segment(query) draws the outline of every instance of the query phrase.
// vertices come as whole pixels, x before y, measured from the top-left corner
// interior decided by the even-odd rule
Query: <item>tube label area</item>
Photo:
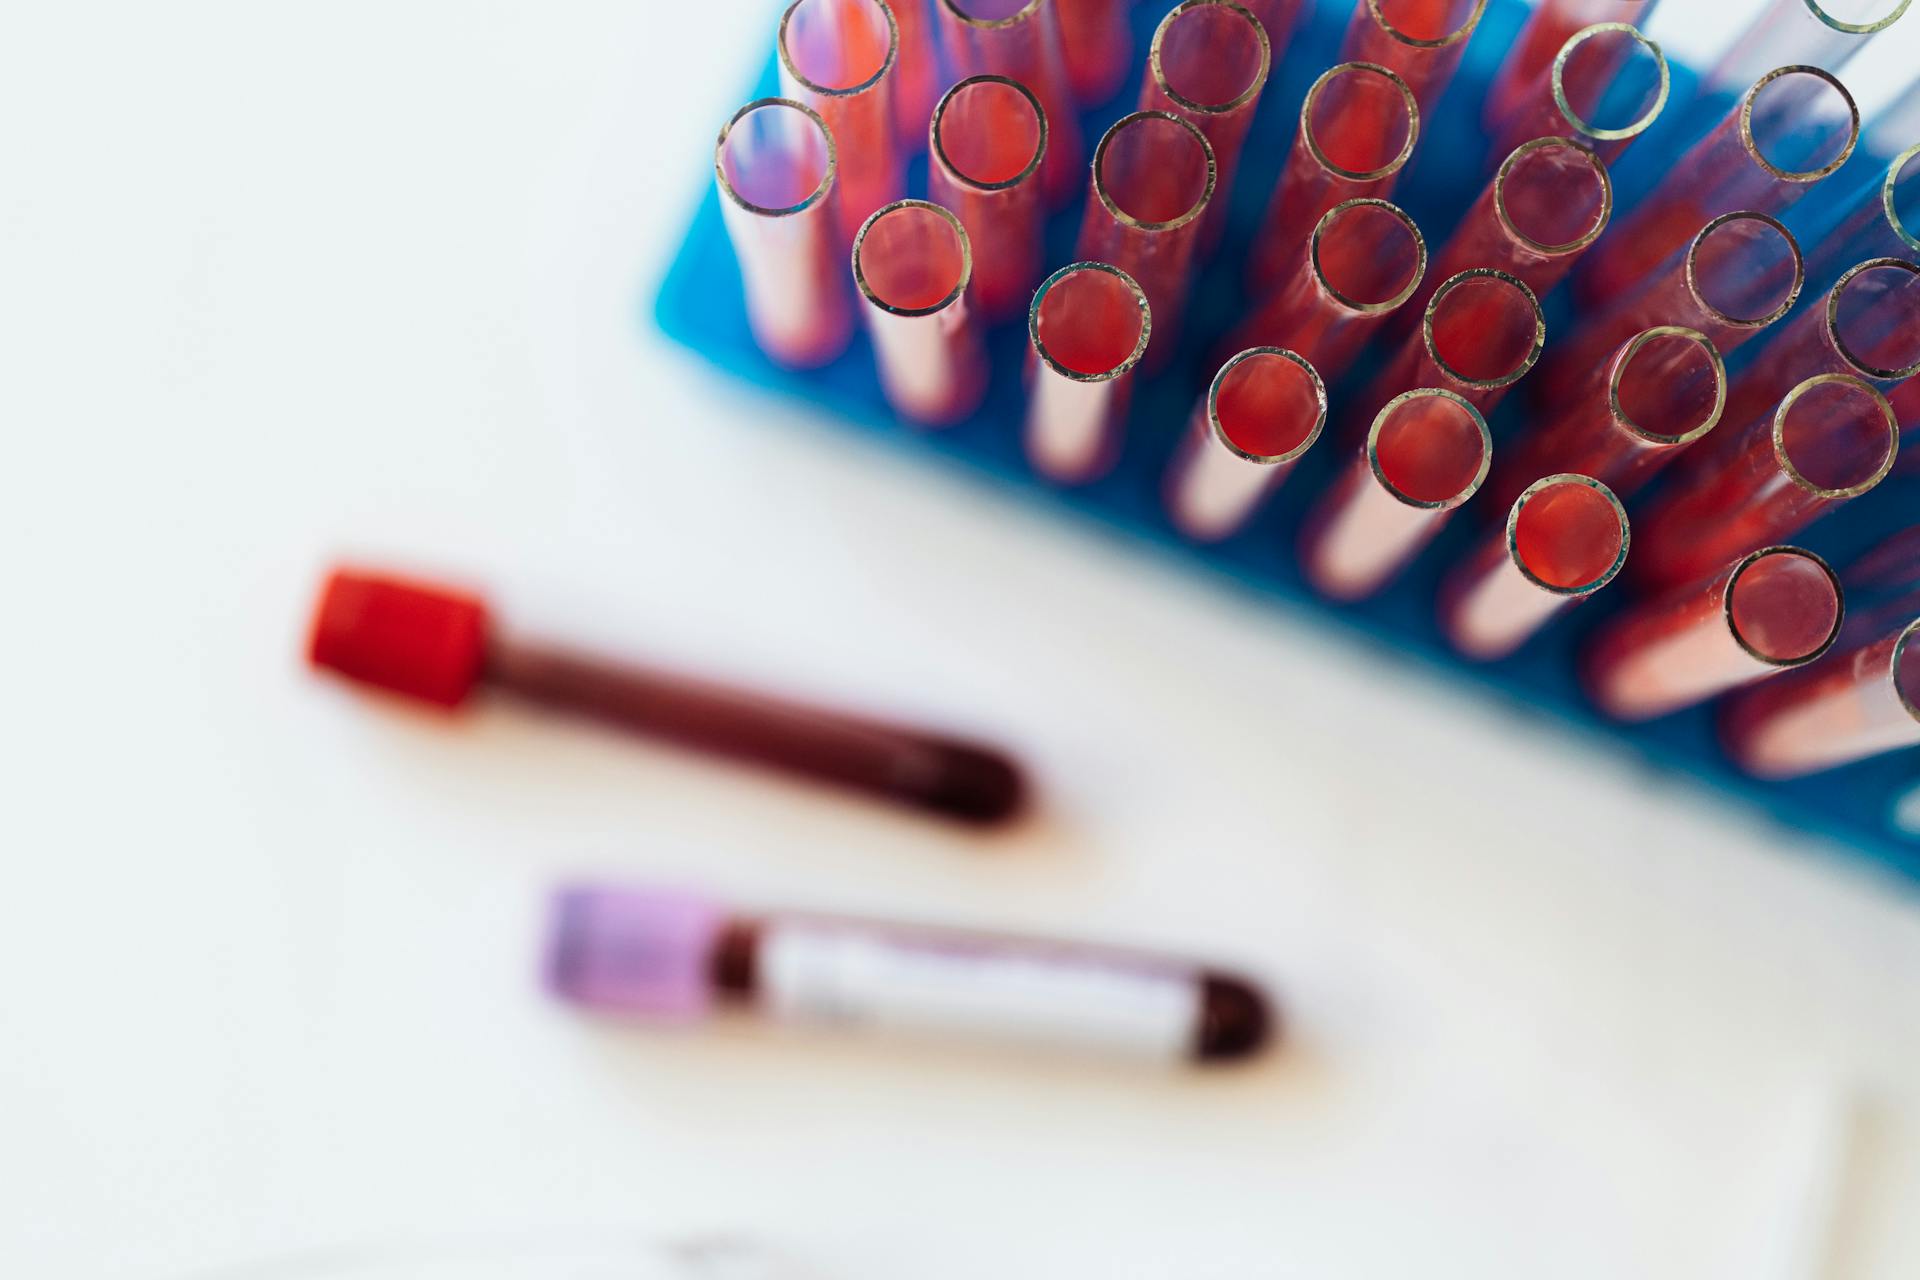
[[[1191,1056],[1199,1024],[1201,990],[1198,972],[1185,967],[1073,947],[951,935],[923,935],[829,921],[782,919],[772,922],[760,941],[760,992],[767,1011],[786,1020],[1026,1043],[1171,1061]]]

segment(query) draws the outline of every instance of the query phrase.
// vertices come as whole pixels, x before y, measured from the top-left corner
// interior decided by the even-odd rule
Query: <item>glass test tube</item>
[[[1377,63],[1395,71],[1407,84],[1423,110],[1430,110],[1448,85],[1485,10],[1487,0],[1358,0],[1342,48],[1342,60]]]
[[[1235,533],[1290,473],[1294,463],[1318,440],[1326,420],[1329,402],[1323,381],[1310,363],[1295,353],[1270,346],[1241,351],[1225,362],[1195,406],[1185,438],[1167,474],[1167,506],[1176,527],[1195,541],[1216,541]]]
[[[1806,276],[1798,242],[1779,221],[1767,215],[1742,211],[1717,217],[1651,278],[1616,303],[1589,314],[1545,356],[1534,380],[1545,401],[1556,404],[1577,392],[1623,343],[1645,330],[1671,325],[1693,329],[1711,341],[1723,357],[1792,311]]]
[[[1412,154],[1420,132],[1420,108],[1407,85],[1394,72],[1375,64],[1345,63],[1325,71],[1308,90],[1288,160],[1271,199],[1250,257],[1253,280],[1266,285],[1297,267],[1301,246],[1330,209],[1349,200],[1387,198]]]
[[[1772,68],[1791,62],[1838,72],[1875,35],[1902,19],[1912,0],[1774,0],[1734,42],[1702,84],[1707,93],[1731,92]]]
[[[964,75],[994,74],[1008,77],[1028,87],[1040,103],[1048,122],[1049,136],[1042,168],[1043,187],[1053,205],[1067,204],[1083,190],[1085,156],[1076,104],[1067,79],[1056,10],[1048,0],[934,0],[939,5],[947,53]]]
[[[1911,432],[1920,432],[1920,376],[1897,384],[1889,393],[1889,401],[1903,434]],[[1903,475],[1920,474],[1920,448],[1914,448],[1901,454],[1896,463],[1896,470]]]
[[[1165,112],[1142,111],[1121,118],[1100,139],[1092,164],[1092,198],[1088,201],[1078,241],[1078,258],[1112,263],[1128,273],[1145,292],[1152,308],[1156,361],[1171,354],[1190,281],[1203,218],[1216,185],[1215,157],[1204,135],[1190,122]]]
[[[1408,337],[1361,402],[1370,408],[1407,389],[1426,387],[1447,388],[1468,400],[1482,413],[1488,413],[1533,366],[1545,345],[1545,322],[1536,296],[1523,282],[1502,271],[1474,267],[1445,280],[1435,292],[1422,317],[1420,331]]]
[[[1451,511],[1467,501],[1485,480],[1491,462],[1491,438],[1484,418],[1473,404],[1452,391],[1429,387],[1407,392],[1387,404],[1374,419],[1364,453],[1343,470],[1306,523],[1301,542],[1302,567],[1310,583],[1324,595],[1343,601],[1359,600],[1384,588],[1437,532]]]
[[[1642,552],[1636,559],[1636,577],[1650,586],[1669,586],[1697,578],[1757,547],[1794,535],[1832,507],[1872,490],[1891,470],[1898,447],[1898,429],[1887,398],[1873,385],[1849,375],[1823,374],[1800,383],[1781,401],[1768,430],[1757,427],[1733,438],[1732,448],[1695,456],[1657,504],[1641,518]]]
[[[1778,67],[1755,83],[1729,117],[1671,166],[1666,177],[1588,260],[1580,283],[1583,296],[1591,302],[1608,302],[1636,286],[1717,215],[1737,211],[1778,212],[1799,199],[1809,187],[1836,172],[1853,152],[1859,133],[1859,112],[1848,90],[1829,73],[1807,66]]]
[[[1721,719],[1721,738],[1729,754],[1743,770],[1766,779],[1784,779],[1808,775],[1920,743],[1920,620],[1901,630],[1834,656],[1805,672],[1776,681],[1731,700]]]
[[[885,206],[870,217],[855,238],[851,268],[861,296],[882,388],[890,404],[903,416],[926,425],[947,425],[970,415],[979,405],[986,389],[987,371],[979,330],[967,299],[972,263],[968,234],[958,217],[940,205],[910,199]]]
[[[1629,24],[1614,22],[1587,27],[1571,36],[1542,74],[1489,126],[1499,142],[1495,154],[1535,137],[1564,137],[1580,143],[1611,164],[1632,140],[1650,128],[1667,104],[1671,75],[1660,47]]]
[[[1153,36],[1139,105],[1142,110],[1158,110],[1183,117],[1200,130],[1213,150],[1216,168],[1215,189],[1204,218],[1202,237],[1207,246],[1217,241],[1228,210],[1232,183],[1247,132],[1252,124],[1272,64],[1268,33],[1248,10],[1232,0],[1182,0],[1160,23]]]
[[[1823,559],[1800,548],[1776,546],[1754,551],[1710,577],[1633,608],[1604,624],[1582,654],[1581,677],[1590,697],[1608,716],[1625,721],[1647,720],[1692,706],[1729,690],[1815,661],[1833,645],[1843,620],[1843,593],[1839,579]]]
[[[1617,496],[1592,477],[1571,473],[1550,475],[1533,483],[1513,502],[1504,528],[1471,551],[1442,587],[1440,613],[1442,629],[1457,651],[1474,660],[1491,661],[1511,654],[1563,610],[1599,591],[1615,578],[1626,561],[1630,543],[1629,519]]]
[[[1818,240],[1808,270],[1818,280],[1830,279],[1852,264],[1871,258],[1896,257],[1920,262],[1920,145],[1914,145],[1891,160],[1884,174],[1876,175]]]
[[[1375,331],[1413,295],[1426,274],[1427,252],[1424,238],[1410,216],[1390,202],[1358,198],[1338,205],[1325,214],[1280,285],[1237,330],[1235,341],[1244,346],[1274,345],[1297,351],[1329,380],[1341,378]]]
[[[898,52],[894,77],[893,103],[897,139],[906,153],[910,155],[926,143],[930,115],[939,96],[942,79],[929,0],[882,0],[891,10],[898,33]]]
[[[956,211],[967,231],[974,257],[973,291],[980,313],[987,319],[1006,318],[1025,308],[1040,274],[1043,246],[1044,201],[1038,176],[1047,145],[1047,121],[1037,99],[1025,86],[1001,76],[978,76],[956,83],[935,107],[930,126],[930,187],[937,203]]]
[[[1583,29],[1601,23],[1643,24],[1654,6],[1654,0],[1543,0],[1532,11],[1501,66],[1486,99],[1483,116],[1486,129],[1491,133],[1518,108],[1520,96],[1546,74],[1568,40]]]
[[[904,177],[893,106],[894,72],[900,40],[892,11],[879,0],[793,0],[781,18],[777,41],[783,96],[808,104],[822,117],[836,144],[838,198],[843,250],[870,213],[903,194]]]
[[[1125,271],[1101,262],[1078,262],[1056,271],[1036,290],[1029,313],[1030,358],[1029,367],[1030,398],[1026,422],[1026,445],[1029,459],[1039,472],[1061,483],[1082,483],[1095,478],[1117,460],[1131,388],[1131,375],[1151,340],[1152,319],[1147,296]]]
[[[749,323],[757,343],[773,360],[793,368],[818,367],[843,352],[851,333],[852,317],[839,247],[839,223],[835,196],[836,158],[834,141],[820,116],[802,103],[769,97],[743,105],[720,131],[714,158],[723,220],[739,264]]]
[[[1091,106],[1109,101],[1125,82],[1132,63],[1132,42],[1129,15],[1132,0],[1050,0],[1056,8],[1068,82],[1079,103]]]

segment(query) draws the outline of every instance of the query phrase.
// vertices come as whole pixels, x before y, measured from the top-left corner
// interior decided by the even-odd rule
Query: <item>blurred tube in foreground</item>
[[[1831,655],[1818,665],[1732,699],[1722,715],[1721,736],[1729,755],[1746,772],[1771,780],[1798,777],[1920,744],[1920,620],[1866,645]]]
[[[1575,34],[1594,25],[1608,23],[1643,25],[1654,7],[1655,0],[1543,0],[1532,11],[1497,73],[1484,104],[1483,120],[1488,133],[1497,133],[1504,121],[1516,114],[1522,95],[1549,72],[1557,55]]]
[[[1043,241],[1044,202],[1038,176],[1046,149],[1047,123],[1038,101],[1026,87],[1004,77],[982,76],[960,81],[940,100],[931,119],[929,183],[936,202],[956,212],[967,231],[973,254],[975,298],[985,319],[1000,319],[1023,311],[1040,276]]]
[[[991,74],[1011,78],[1030,89],[1043,107],[1050,135],[1042,168],[1043,187],[1053,205],[1066,204],[1083,190],[1085,155],[1076,103],[1068,83],[1056,9],[1046,0],[932,0],[940,6],[945,47],[951,61],[964,76]]]
[[[1658,119],[1670,95],[1670,73],[1662,49],[1629,24],[1614,22],[1587,27],[1570,37],[1546,70],[1496,120],[1490,119],[1497,152],[1534,138],[1559,136],[1579,143],[1610,164]]]
[[[1890,28],[1906,14],[1912,0],[1772,0],[1739,37],[1703,81],[1704,93],[1731,92],[1771,68],[1793,62],[1837,72],[1877,34]]]
[[[1375,63],[1393,70],[1405,81],[1423,110],[1430,110],[1447,87],[1484,12],[1488,0],[1358,0],[1341,51],[1342,60]]]
[[[1899,258],[1920,262],[1920,144],[1915,144],[1893,158],[1883,174],[1875,174],[1819,239],[1808,267],[1811,275],[1821,281],[1834,277],[1850,265],[1873,258]]]
[[[1139,108],[1160,111],[1184,117],[1206,137],[1215,158],[1216,180],[1202,234],[1207,247],[1216,242],[1224,224],[1239,158],[1271,68],[1271,51],[1267,33],[1249,11],[1232,0],[1183,0],[1162,21],[1153,35]]]
[[[1103,1054],[1164,1063],[1229,1061],[1254,1055],[1272,1039],[1275,1020],[1265,993],[1246,979],[1190,961],[1092,945],[791,913],[742,915],[697,895],[674,889],[577,885],[555,895],[546,960],[548,986],[559,997],[595,1010],[677,1024],[697,1022],[721,1006],[747,1007],[778,1021]]]
[[[1061,483],[1081,483],[1094,479],[1118,458],[1134,369],[1147,349],[1153,325],[1147,296],[1126,272],[1109,264],[1089,261],[1071,264],[1050,276],[1035,292],[1029,313],[1029,403],[1025,429],[1027,453],[1036,470]]]
[[[943,82],[934,32],[933,15],[927,0],[882,0],[891,9],[898,33],[898,50],[893,101],[897,140],[906,153],[911,154],[925,144],[929,119]]]
[[[780,21],[777,42],[783,96],[807,104],[821,116],[834,140],[838,166],[838,204],[845,246],[871,212],[904,194],[904,173],[893,103],[899,34],[892,11],[880,0],[793,0]]]
[[[1298,459],[1318,440],[1326,421],[1329,402],[1323,381],[1310,363],[1291,351],[1268,347],[1242,351],[1224,363],[1193,410],[1187,433],[1167,475],[1167,502],[1174,524],[1195,541],[1216,541],[1236,533],[1271,492],[1284,482]]]
[[[905,417],[927,425],[947,425],[969,416],[985,396],[987,369],[979,329],[967,300],[972,261],[967,231],[953,212],[926,201],[899,201],[874,213],[857,234],[852,253],[852,273],[864,302],[867,327],[873,342],[879,379],[890,404]]]
[[[1132,38],[1128,11],[1133,0],[1049,0],[1056,8],[1068,81],[1078,103],[1088,107],[1108,102],[1126,81],[1132,62]]]

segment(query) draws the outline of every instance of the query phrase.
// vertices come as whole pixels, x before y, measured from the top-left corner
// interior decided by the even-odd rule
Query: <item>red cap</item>
[[[380,688],[450,708],[462,703],[478,681],[486,650],[488,619],[483,601],[447,589],[338,568],[325,582],[315,617],[309,648],[310,663]]]

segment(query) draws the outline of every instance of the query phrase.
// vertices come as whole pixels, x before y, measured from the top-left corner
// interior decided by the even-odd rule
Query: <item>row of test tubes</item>
[[[1790,540],[1823,514],[1871,492],[1899,466],[1899,431],[1920,416],[1920,144],[1908,148],[1802,243],[1781,216],[1844,166],[1861,140],[1861,113],[1834,70],[1907,6],[1859,0],[1844,18],[1812,0],[1775,0],[1705,80],[1709,93],[1740,90],[1734,106],[1632,210],[1617,210],[1609,166],[1666,110],[1674,88],[1662,50],[1638,28],[1653,0],[1546,0],[1512,46],[1484,104],[1484,132],[1499,163],[1460,224],[1437,249],[1391,195],[1484,10],[1484,0],[1357,0],[1338,63],[1315,81],[1243,270],[1252,300],[1218,351],[1164,479],[1169,518],[1191,540],[1215,542],[1239,532],[1315,446],[1350,453],[1308,512],[1297,548],[1304,577],[1326,597],[1353,602],[1382,591],[1476,494],[1506,513],[1443,579],[1437,605],[1442,632],[1464,657],[1507,657],[1561,612],[1620,578],[1637,597],[1589,638],[1581,670],[1590,698],[1611,717],[1640,721],[1721,697],[1728,754],[1756,775],[1794,777],[1920,740],[1920,538],[1894,539],[1873,563],[1879,606],[1846,619],[1847,577]],[[885,396],[904,419],[935,428],[973,415],[991,379],[982,326],[1027,313],[1025,451],[1036,470],[1067,486],[1097,480],[1117,459],[1135,378],[1159,375],[1178,340],[1190,278],[1221,241],[1226,203],[1268,74],[1299,18],[1300,0],[1182,0],[1154,31],[1134,110],[1085,150],[1075,106],[1114,95],[1132,68],[1126,0],[794,0],[776,34],[784,96],[749,103],[721,130],[715,169],[756,339],[775,361],[802,369],[836,360],[863,318]],[[1075,261],[1042,278],[1045,217],[1086,192]],[[1495,458],[1487,415],[1529,374],[1541,411]],[[1581,311],[1550,347],[1542,299],[1567,282]],[[1370,346],[1383,352],[1378,373],[1331,414],[1330,396]],[[900,198],[907,154],[928,149],[930,200]],[[1730,378],[1727,357],[1764,334],[1757,356]]]

